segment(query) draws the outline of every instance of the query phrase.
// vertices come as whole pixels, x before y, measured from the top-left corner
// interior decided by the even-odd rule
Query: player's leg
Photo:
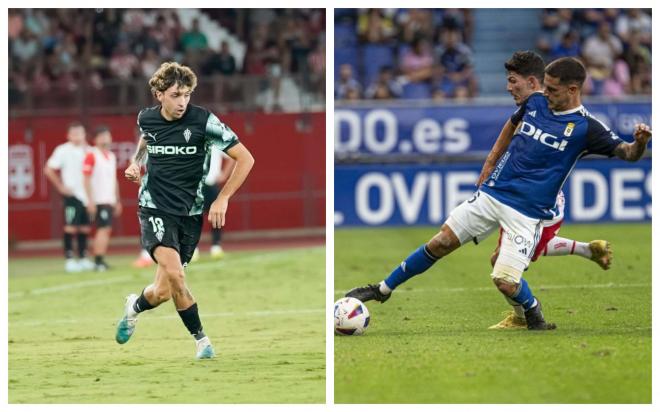
[[[513,311],[504,311],[505,318],[496,324],[490,326],[489,329],[495,330],[504,329],[527,329],[527,324],[525,319],[524,310],[522,306],[516,302],[505,296],[507,303],[511,304]],[[499,228],[499,236],[497,245],[490,258],[491,267],[494,267],[499,255],[502,240],[503,232],[501,228]]]
[[[609,242],[605,240],[593,240],[589,242],[582,242],[575,240],[554,236],[539,253],[543,256],[557,256],[576,255],[593,261],[597,264],[604,270],[609,270],[613,257],[611,246]]]
[[[64,221],[63,232],[63,248],[66,261],[65,264],[65,270],[68,272],[76,272],[80,271],[80,267],[74,257],[73,240],[77,233],[77,227],[73,224],[76,213],[76,208],[71,197],[65,197],[63,200]]]
[[[222,229],[211,227],[211,239],[210,256],[214,259],[220,259],[224,256],[224,252],[221,246]],[[207,214],[211,204],[215,200],[220,192],[220,187],[215,184],[211,185],[204,185],[204,210]]]
[[[467,242],[472,240],[476,237],[490,232],[495,222],[494,217],[490,216],[487,210],[482,210],[484,205],[478,192],[471,200],[466,201],[453,210],[450,216],[440,230],[433,238],[410,254],[402,263],[393,270],[389,276],[377,285],[369,285],[353,289],[346,294],[347,297],[353,297],[363,301],[375,300],[384,302],[388,299],[394,289],[414,276],[423,273],[436,263],[436,261],[449,254]]]
[[[94,270],[94,264],[87,258],[88,238],[91,231],[89,215],[86,208],[80,200],[75,199],[76,205],[76,215],[74,219],[74,225],[78,226],[77,235],[78,257],[79,259],[78,263],[82,270]]]
[[[542,221],[530,218],[521,214],[510,207],[500,204],[500,215],[503,234],[499,256],[493,268],[491,276],[495,285],[504,296],[523,307],[528,329],[539,330],[555,329],[557,325],[546,323],[541,310],[541,304],[533,294],[527,282],[521,275],[528,266],[537,244],[541,238],[542,228]]]
[[[197,349],[197,359],[214,358],[215,353],[210,340],[203,331],[197,303],[191,293],[185,281],[185,273],[184,268],[190,261],[199,241],[201,234],[203,215],[197,215],[181,218],[179,224],[179,245],[180,253],[168,254],[168,276],[173,300],[178,313],[186,327],[195,340]]]
[[[105,257],[108,248],[112,230],[112,207],[108,205],[98,205],[97,208],[96,225],[97,229],[94,239],[94,246],[93,250],[95,262],[94,261],[96,271],[104,271],[110,268],[105,261]]]

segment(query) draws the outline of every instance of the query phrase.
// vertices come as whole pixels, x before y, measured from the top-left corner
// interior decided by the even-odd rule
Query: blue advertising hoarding
[[[476,189],[474,183],[478,177],[481,167],[479,163],[431,165],[406,164],[402,165],[335,165],[335,223],[336,227],[351,226],[438,225],[444,221],[453,208],[470,197]],[[588,159],[580,161],[563,187],[566,198],[565,221],[585,223],[594,222],[635,222],[651,220],[651,158],[646,158],[638,162],[631,163],[618,160]]]
[[[414,154],[429,155],[446,155],[480,153],[488,153],[505,122],[515,110],[514,104],[468,105],[454,105],[432,106],[425,104],[418,106],[399,106],[393,105],[371,106],[345,106],[337,107],[334,114],[335,128],[335,154],[398,155]],[[650,124],[651,114],[651,102],[620,102],[584,104],[592,114],[615,131],[622,139],[631,141],[634,125],[641,122]]]

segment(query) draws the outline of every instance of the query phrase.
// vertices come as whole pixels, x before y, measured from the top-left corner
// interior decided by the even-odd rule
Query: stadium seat
[[[339,24],[335,26],[334,33],[335,48],[353,47],[357,46],[357,35],[355,27],[353,25],[345,24]]]
[[[421,83],[408,83],[403,87],[403,91],[402,98],[407,99],[427,99],[431,97],[431,91],[430,86],[426,83],[419,82]]]
[[[378,76],[379,70],[384,66],[394,66],[395,62],[393,50],[390,46],[379,44],[366,44],[362,50],[362,55],[364,71],[363,85],[370,85]]]

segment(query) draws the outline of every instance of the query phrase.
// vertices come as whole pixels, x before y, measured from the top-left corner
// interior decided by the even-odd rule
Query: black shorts
[[[68,196],[63,198],[64,204],[64,221],[66,226],[86,226],[90,224],[90,220],[86,208],[81,201],[74,196]]]
[[[111,227],[113,220],[114,206],[107,204],[101,204],[97,205],[96,218],[96,227],[98,228]]]
[[[204,212],[208,212],[212,203],[215,201],[220,192],[220,187],[216,184],[211,185],[203,184],[204,207]]]
[[[186,265],[190,261],[200,238],[202,227],[202,215],[186,216],[176,216],[167,214],[155,209],[139,207],[138,214],[141,227],[141,240],[142,248],[148,251],[154,261],[157,262],[153,252],[157,246],[163,246],[170,247],[178,251],[182,265]]]

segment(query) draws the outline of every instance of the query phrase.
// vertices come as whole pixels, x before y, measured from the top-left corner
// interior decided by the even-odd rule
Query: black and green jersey
[[[139,193],[139,206],[160,210],[165,213],[180,216],[198,215],[202,213],[204,202],[202,190],[209,166],[212,146],[216,146],[224,152],[238,143],[237,135],[213,114],[204,108],[189,104],[185,114],[179,119],[169,122],[160,113],[161,105],[144,109],[138,114],[138,125],[147,145],[147,172],[142,178]]]

